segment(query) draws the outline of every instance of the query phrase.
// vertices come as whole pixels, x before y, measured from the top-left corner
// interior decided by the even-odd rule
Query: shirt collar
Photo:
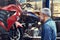
[[[49,18],[48,19],[44,24],[53,19]]]

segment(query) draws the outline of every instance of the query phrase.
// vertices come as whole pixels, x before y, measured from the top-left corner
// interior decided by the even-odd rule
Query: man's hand
[[[23,27],[21,23],[17,22],[15,22],[16,26],[16,28],[21,27]]]

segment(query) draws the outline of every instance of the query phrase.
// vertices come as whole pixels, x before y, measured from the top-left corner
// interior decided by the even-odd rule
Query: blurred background
[[[20,33],[20,37],[21,35],[20,40],[40,40],[41,38],[41,33],[42,29],[41,31],[42,27],[41,29],[41,23],[39,17],[38,18],[40,11],[41,13],[41,9],[46,7],[51,9],[51,14],[52,12],[51,18],[56,22],[57,32],[57,38],[56,36],[57,40],[60,40],[60,0],[18,0],[19,3],[22,9],[22,11],[23,11],[19,21],[23,26],[22,30],[19,30],[21,34]],[[1,0],[0,2],[1,4]],[[13,2],[12,0],[11,2]],[[6,1],[7,1],[8,0],[6,0]],[[23,36],[23,37],[22,38],[22,36]]]

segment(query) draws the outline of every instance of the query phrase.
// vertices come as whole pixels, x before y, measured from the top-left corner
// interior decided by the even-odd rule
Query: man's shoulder
[[[57,28],[56,27],[55,21],[51,20],[53,21],[48,21],[48,22],[44,24],[47,26],[48,26],[53,29],[53,28]]]
[[[55,21],[51,20],[49,21],[44,25],[50,25],[51,26],[55,25]]]

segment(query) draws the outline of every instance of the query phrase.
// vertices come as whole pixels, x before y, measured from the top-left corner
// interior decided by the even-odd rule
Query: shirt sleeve
[[[49,25],[44,25],[42,32],[43,32],[42,39],[43,40],[51,40],[51,36],[52,38],[51,33],[52,33],[51,29]]]

